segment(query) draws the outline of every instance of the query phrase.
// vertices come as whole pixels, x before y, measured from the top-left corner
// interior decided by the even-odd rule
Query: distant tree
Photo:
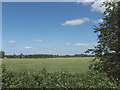
[[[4,51],[0,51],[0,58],[4,58],[5,56],[5,52]]]
[[[17,55],[15,54],[12,55],[14,56],[12,57],[17,58]]]
[[[21,58],[25,57],[24,56],[21,52],[20,57]]]

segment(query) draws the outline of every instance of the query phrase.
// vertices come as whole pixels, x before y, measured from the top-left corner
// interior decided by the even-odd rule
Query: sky
[[[100,3],[92,2],[93,3],[64,2],[3,2],[2,5],[2,50],[3,50],[8,54],[21,54],[19,53],[28,54],[56,54],[63,55],[70,54],[68,55],[75,54],[79,54],[84,53],[87,49],[92,48],[97,44],[97,34],[95,34],[93,29],[94,25],[98,25],[98,24],[103,22],[103,20],[102,20],[104,8],[95,7]]]

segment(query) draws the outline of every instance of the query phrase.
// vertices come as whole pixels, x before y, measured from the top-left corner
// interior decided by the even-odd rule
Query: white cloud
[[[104,22],[103,21],[103,19],[99,19],[97,20],[93,20],[92,22],[96,24]]]
[[[88,46],[90,44],[80,43],[76,43],[73,45],[78,46]]]
[[[80,3],[81,2],[83,5],[88,5],[88,4],[91,4],[91,11],[97,11],[97,12],[100,12],[103,13],[105,11],[105,6],[102,6],[103,2],[105,2],[106,0],[77,0],[77,3]],[[110,0],[107,1],[110,1]],[[91,3],[92,3],[92,4]],[[101,6],[102,6],[102,7]]]
[[[76,1],[78,4],[81,3],[84,5],[86,5],[91,4],[89,3],[96,1],[94,0],[76,0]]]
[[[90,44],[84,43],[65,43],[65,45],[69,45],[80,46],[88,46]]]
[[[97,42],[94,42],[90,43],[65,43],[65,45],[69,45],[78,46],[88,47],[89,46],[93,46],[97,44]]]
[[[65,43],[65,45],[72,45],[72,43]]]
[[[81,3],[80,2],[84,5],[85,5],[91,4],[91,11],[94,11],[103,13],[105,11],[106,7],[101,5],[104,4],[102,3],[108,1],[109,2],[116,1],[120,1],[120,0],[76,0],[77,3]]]
[[[23,48],[27,49],[33,49],[33,47],[29,46],[27,46]]]
[[[7,42],[13,44],[16,43],[18,42],[16,41],[10,40],[10,41]]]
[[[106,8],[103,4],[102,6],[103,2],[104,2],[108,1],[107,2],[120,1],[120,0],[99,0],[95,0],[93,4],[91,6],[91,10],[94,11],[101,12],[102,14],[105,10]]]
[[[103,13],[105,10],[105,6],[102,6],[103,2],[107,0],[95,0],[93,4],[91,6],[91,10],[93,11],[97,11]]]
[[[80,1],[83,5],[87,5],[91,3],[92,3],[91,8],[92,11],[95,11],[103,13],[105,11],[105,7],[103,6],[104,7],[100,7],[103,3],[105,1],[120,1],[120,0],[2,0],[2,2],[73,2],[80,3]]]
[[[34,42],[42,42],[44,40],[31,40]]]
[[[89,18],[82,18],[84,19],[79,19],[64,21],[66,22],[62,23],[63,26],[68,25],[69,26],[73,26],[82,24],[90,20]]]

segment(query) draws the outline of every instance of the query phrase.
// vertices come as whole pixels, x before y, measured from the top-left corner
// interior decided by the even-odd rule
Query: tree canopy
[[[5,52],[4,51],[0,51],[0,58],[3,58],[5,56]]]
[[[96,58],[93,61],[93,63],[90,68],[95,70],[99,70],[100,72],[104,72],[108,73],[108,75],[112,76],[118,79],[120,79],[119,74],[120,76],[120,1],[113,1],[109,2],[104,2],[103,6],[104,4],[106,8],[106,9],[103,15],[104,16],[103,21],[103,23],[101,23],[97,26],[93,26],[95,27],[92,29],[96,30],[94,32],[98,34],[98,45],[94,47],[96,48],[94,49],[89,49],[88,52],[91,51],[93,52],[91,53],[95,53]]]

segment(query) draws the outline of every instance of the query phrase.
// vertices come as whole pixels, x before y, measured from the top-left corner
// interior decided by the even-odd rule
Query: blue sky
[[[45,2],[47,3],[39,2],[40,3],[27,2],[21,3],[23,2],[15,3],[10,3],[4,2],[2,5],[2,22],[3,26],[2,29],[3,41],[3,45],[2,47],[6,54],[21,54],[19,53],[28,54],[61,54],[59,55],[68,54],[73,54],[82,53],[89,48],[93,48],[94,44],[95,46],[97,41],[97,36],[93,31],[93,25],[98,25],[98,23],[102,22],[101,17],[102,19],[102,13],[98,11],[92,10],[92,6],[91,8],[92,3],[86,5],[82,3],[70,2],[72,3],[66,2],[55,2]]]

